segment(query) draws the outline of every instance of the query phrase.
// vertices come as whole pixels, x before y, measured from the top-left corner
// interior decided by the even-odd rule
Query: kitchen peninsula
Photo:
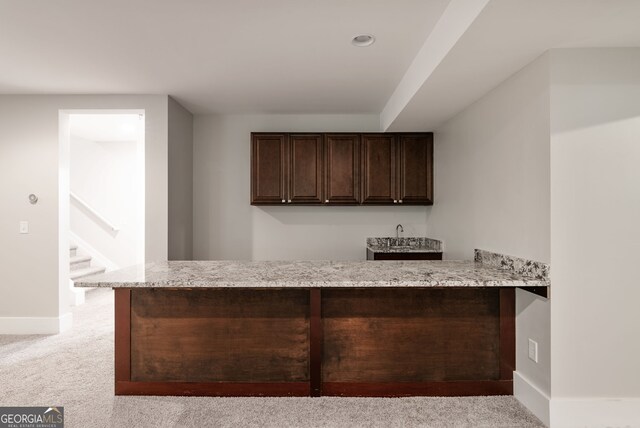
[[[298,396],[342,395],[347,396],[481,395],[512,394],[512,374],[515,364],[515,287],[548,287],[547,280],[478,262],[466,261],[172,261],[134,267],[85,279],[75,286],[115,288],[115,394],[120,395]]]

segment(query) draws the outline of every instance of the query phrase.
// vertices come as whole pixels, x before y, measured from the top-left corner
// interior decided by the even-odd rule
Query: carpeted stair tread
[[[83,269],[76,270],[71,272],[70,277],[70,279],[75,281],[76,280],[84,277],[98,274],[106,272],[104,267],[91,266]]]
[[[78,255],[70,257],[70,263],[71,265],[80,263],[87,262],[91,261],[92,257],[87,255]]]

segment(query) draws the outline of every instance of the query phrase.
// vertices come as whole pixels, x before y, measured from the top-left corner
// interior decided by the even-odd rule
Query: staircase
[[[92,265],[92,256],[78,254],[78,245],[71,243],[70,246],[70,286],[72,291],[71,302],[72,305],[76,306],[84,303],[84,297],[85,289],[73,288],[73,282],[85,277],[98,274],[105,272],[105,267]]]
[[[75,281],[81,278],[105,272],[105,267],[91,265],[92,257],[87,255],[77,255],[78,247],[74,244],[70,244],[70,280]]]

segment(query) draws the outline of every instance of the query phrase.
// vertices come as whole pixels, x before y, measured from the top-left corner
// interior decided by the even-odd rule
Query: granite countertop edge
[[[376,246],[368,245],[366,248],[375,253],[442,253],[443,251],[439,249],[427,248],[417,247],[413,247],[409,248],[405,247],[397,248],[399,247],[392,247]]]
[[[301,282],[297,281],[291,282],[284,281],[280,282],[247,283],[237,282],[218,282],[214,283],[204,282],[182,282],[178,283],[166,282],[89,282],[79,282],[74,286],[80,288],[86,287],[117,288],[182,288],[186,289],[193,288],[256,288],[260,289],[267,288],[368,288],[447,288],[464,287],[468,288],[525,287],[549,287],[548,281],[536,280],[526,280],[482,281],[484,282],[472,281],[417,282],[361,282]]]
[[[544,279],[532,278],[472,261],[364,261],[344,262],[322,261],[271,262],[221,261],[200,261],[196,262],[166,262],[150,263],[81,279],[75,282],[74,287],[135,288],[341,288],[423,288],[468,287],[547,287],[550,283]]]

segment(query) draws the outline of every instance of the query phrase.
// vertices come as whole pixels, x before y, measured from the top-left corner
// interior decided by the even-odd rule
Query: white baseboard
[[[550,397],[517,371],[514,371],[514,396],[530,411],[548,427],[550,426]]]
[[[73,324],[73,315],[71,312],[67,312],[59,317],[59,329],[58,333],[61,333],[71,329]]]
[[[640,428],[640,397],[622,398],[580,398],[576,397],[558,398],[551,398],[526,378],[516,371],[514,375],[514,396],[549,428]]]
[[[72,288],[70,294],[70,305],[73,306],[79,306],[85,303],[85,290],[82,288]]]
[[[576,427],[599,428],[625,427],[624,428],[640,427],[640,397],[622,398],[587,398],[570,397],[566,398],[552,398],[550,405],[551,428],[572,428]]]
[[[69,304],[72,306],[79,306],[85,303],[85,296],[86,290],[83,288],[78,288],[74,287],[74,282],[71,280],[69,280],[69,290],[70,288],[69,297]]]
[[[0,334],[15,335],[46,334],[56,334],[61,333],[71,328],[73,319],[70,312],[57,317],[0,317]]]

